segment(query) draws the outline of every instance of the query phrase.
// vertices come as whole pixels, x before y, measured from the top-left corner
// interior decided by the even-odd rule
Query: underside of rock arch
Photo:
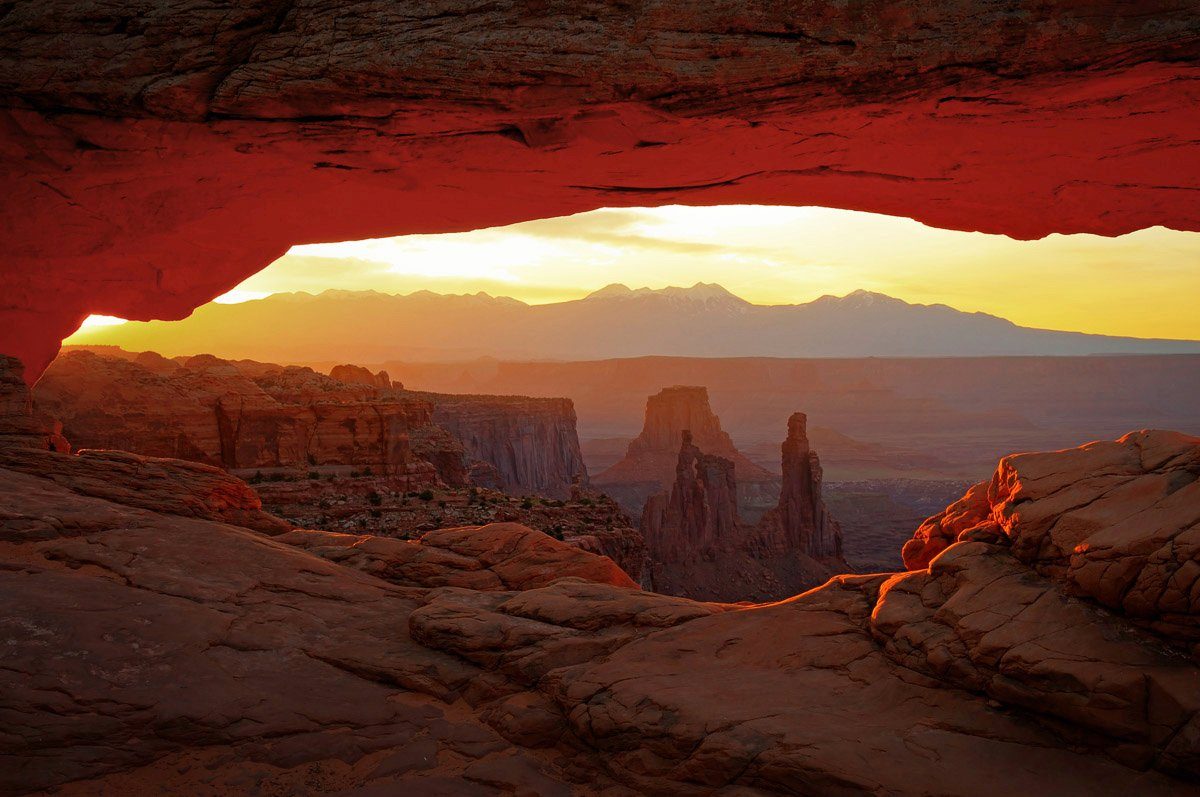
[[[177,318],[236,284],[297,243],[470,229],[609,206],[730,203],[811,204],[910,216],[931,225],[1033,238],[1059,231],[1114,235],[1153,225],[1200,231],[1200,158],[1195,109],[1200,103],[1200,16],[1183,0],[1128,4],[1110,0],[1065,4],[1022,2],[597,2],[391,3],[271,2],[18,2],[0,6],[0,155],[4,292],[0,302],[0,350],[22,357],[32,380],[90,312],[136,319]]]

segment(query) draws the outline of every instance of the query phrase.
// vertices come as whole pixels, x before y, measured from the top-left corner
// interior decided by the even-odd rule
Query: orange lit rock
[[[333,379],[343,382],[381,388],[393,388],[393,383],[386,371],[380,371],[374,374],[364,367],[351,364],[335,365],[330,371],[329,376]]]
[[[1113,441],[1103,441],[1060,452],[1013,455],[1002,460],[990,483],[974,486],[961,501],[926,521],[904,548],[904,562],[909,569],[936,568],[940,552],[957,541],[978,541],[1006,546],[1017,560],[1060,584],[1068,593],[1083,596],[1123,615],[1200,656],[1200,444],[1200,438],[1167,431],[1139,431]]]
[[[429,587],[453,586],[479,590],[523,590],[545,586],[560,578],[573,577],[620,587],[636,587],[635,583],[609,558],[592,554],[516,523],[495,523],[479,527],[450,528],[427,532],[417,541],[296,529],[278,539],[324,557],[401,584]]]

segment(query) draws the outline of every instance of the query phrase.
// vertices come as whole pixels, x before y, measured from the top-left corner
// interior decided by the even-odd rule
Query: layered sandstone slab
[[[541,532],[513,523],[499,523],[478,527],[450,528],[428,532],[414,541],[296,529],[278,539],[323,557],[400,584],[430,587],[460,587],[483,591],[532,589],[547,585],[560,578],[575,577],[620,587],[636,587],[635,582],[610,559],[567,546]]]
[[[1080,595],[1120,613],[1200,655],[1200,451],[1200,438],[1165,431],[1143,431],[1061,452],[1013,455],[1002,460],[990,483],[977,484],[960,501],[924,522],[904,548],[905,565],[913,569],[922,568],[955,541],[978,540],[1007,544],[1017,560],[1060,583],[1071,594]]]

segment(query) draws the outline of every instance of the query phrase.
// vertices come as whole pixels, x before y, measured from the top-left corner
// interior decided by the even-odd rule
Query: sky
[[[841,295],[864,288],[916,303],[944,303],[961,310],[990,312],[1024,326],[1129,336],[1200,339],[1200,234],[1153,228],[1114,238],[1089,235],[1053,235],[1038,241],[1016,241],[1002,236],[935,229],[906,218],[814,207],[742,206],[607,209],[464,233],[424,235],[299,246],[216,301],[246,301],[281,292],[339,289],[406,293],[423,289],[446,293],[488,292],[538,304],[578,298],[615,281],[637,288],[715,282],[747,300],[762,304],[802,303],[827,294]],[[66,342],[87,343],[86,327]],[[112,319],[92,318],[89,325],[117,322]]]

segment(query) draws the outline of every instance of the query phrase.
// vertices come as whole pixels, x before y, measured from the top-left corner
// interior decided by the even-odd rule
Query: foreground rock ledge
[[[741,608],[638,591],[610,563],[513,524],[439,531],[417,543],[296,530],[271,538],[178,501],[162,513],[128,504],[129,457],[92,457],[83,471],[65,455],[12,447],[0,469],[0,717],[0,789],[19,794],[64,784],[60,794],[130,794],[155,789],[200,795],[265,793],[413,794],[743,794],[1180,795],[1194,793],[1200,774],[1200,670],[1175,631],[1196,615],[1180,606],[1168,628],[1082,593],[1068,570],[1030,566],[1023,548],[1001,534],[978,534],[945,547],[926,568],[899,574],[844,576],[785,602]],[[1089,448],[1006,460],[1015,480],[1108,479],[1112,461]],[[1110,446],[1138,446],[1142,470],[1194,474],[1200,439],[1142,432]],[[1066,506],[1024,529],[1020,539],[1040,551],[1074,523]],[[1116,490],[1096,522],[1135,542],[1119,521]],[[107,491],[97,495],[95,471],[112,463]],[[180,470],[175,486],[192,473],[201,492],[208,474]],[[1152,526],[1143,549],[1161,548]],[[1194,552],[1177,569],[1194,568]]]

